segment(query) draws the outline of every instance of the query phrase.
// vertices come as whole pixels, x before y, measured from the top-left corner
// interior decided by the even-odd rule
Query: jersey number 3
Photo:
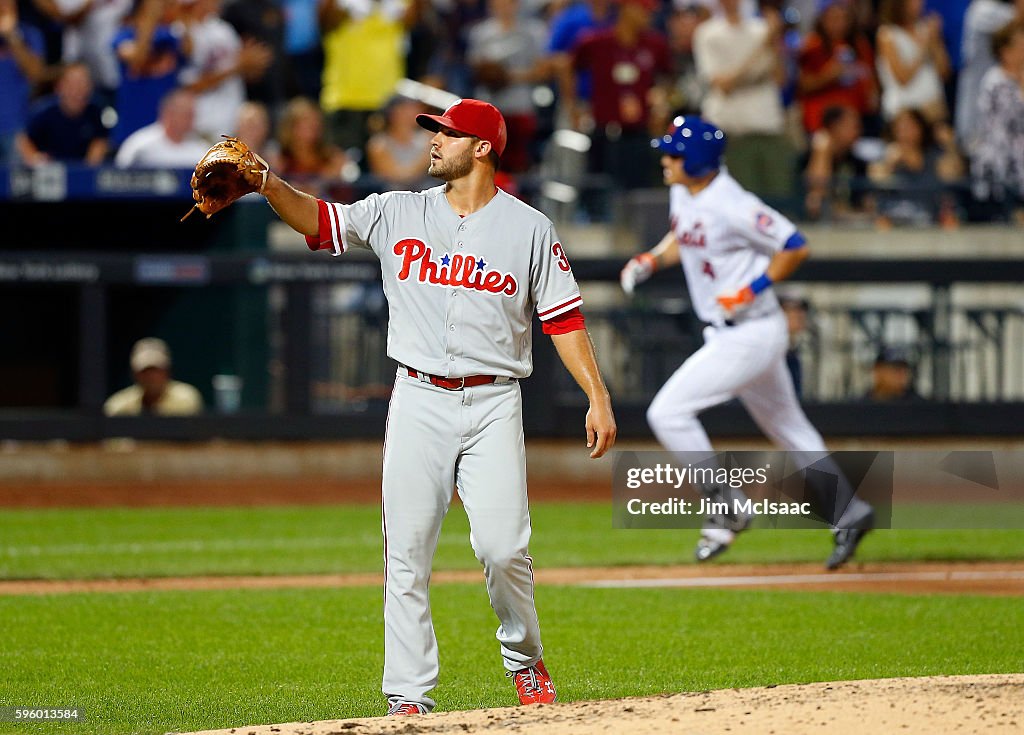
[[[552,252],[556,259],[558,268],[564,272],[571,272],[571,267],[560,243],[557,242],[552,245]]]

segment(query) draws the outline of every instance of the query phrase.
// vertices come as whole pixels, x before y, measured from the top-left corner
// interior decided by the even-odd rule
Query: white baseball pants
[[[705,344],[684,362],[657,393],[647,412],[648,422],[660,443],[670,451],[713,451],[710,439],[697,417],[702,411],[738,397],[762,431],[778,446],[789,451],[826,451],[823,439],[806,417],[799,403],[785,361],[788,336],[784,315],[779,311],[767,316],[749,319],[732,326],[708,327],[704,330]]]
[[[786,322],[781,310],[769,315],[748,319],[733,326],[707,327],[704,331],[705,344],[686,360],[657,393],[647,412],[647,420],[659,442],[669,451],[713,452],[711,442],[698,416],[702,411],[738,397],[759,427],[778,447],[791,452],[808,452],[813,459],[827,450],[822,437],[807,418],[800,405],[785,360],[788,337]],[[833,527],[851,527],[872,511],[870,506],[858,497],[843,477],[841,491],[834,505],[822,508]],[[841,471],[836,466],[832,473],[842,477]]]
[[[431,709],[435,703],[426,694],[437,685],[439,669],[437,644],[431,618],[428,591],[433,558],[443,520],[456,488],[469,517],[471,546],[483,567],[489,599],[500,623],[496,634],[507,671],[532,666],[543,655],[534,595],[532,561],[527,553],[531,527],[528,507],[521,393],[518,382],[484,385],[457,391],[444,390],[399,371],[391,401],[385,440],[383,475],[383,520],[385,571],[385,657],[382,690],[390,702],[415,702]]]

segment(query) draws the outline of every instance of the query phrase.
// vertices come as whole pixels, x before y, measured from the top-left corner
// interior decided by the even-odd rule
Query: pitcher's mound
[[[987,735],[1024,732],[1024,674],[909,678],[835,682],[673,694],[652,697],[439,713],[420,716],[341,720],[242,727],[204,732],[200,735],[357,735],[514,732],[518,735],[583,735],[684,733],[706,735],[789,735],[905,733],[936,735],[977,733]]]

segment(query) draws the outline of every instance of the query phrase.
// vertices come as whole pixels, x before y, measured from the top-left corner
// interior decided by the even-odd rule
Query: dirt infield
[[[1024,562],[970,563],[935,563],[854,564],[838,572],[824,572],[818,564],[805,564],[617,567],[535,569],[537,583],[543,585],[573,585],[610,588],[667,587],[682,588],[783,589],[807,591],[856,592],[901,594],[974,594],[1004,596],[1024,596]],[[175,590],[315,588],[380,585],[383,579],[379,573],[334,575],[227,576],[68,580],[0,580],[0,595],[124,592]],[[432,574],[432,584],[480,583],[482,573],[477,570],[439,570]]]
[[[1019,733],[1024,727],[1024,674],[950,677],[928,677],[836,682],[675,694],[652,697],[528,707],[454,712],[399,718],[374,718],[242,727],[204,732],[200,735],[362,735],[514,732],[518,735],[580,735],[690,733],[705,735],[805,735],[825,733],[908,733],[933,735]]]

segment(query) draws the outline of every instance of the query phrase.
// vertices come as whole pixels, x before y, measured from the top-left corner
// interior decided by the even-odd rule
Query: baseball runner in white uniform
[[[425,714],[436,704],[428,695],[438,682],[438,653],[430,612],[428,590],[433,555],[454,488],[462,499],[471,523],[471,544],[483,568],[491,604],[500,622],[496,633],[506,670],[514,680],[521,703],[553,702],[556,691],[542,660],[542,645],[534,597],[521,397],[518,381],[532,373],[531,321],[536,311],[564,363],[591,400],[585,426],[592,458],[601,457],[615,442],[616,428],[610,402],[579,307],[582,301],[571,268],[551,222],[542,214],[495,187],[494,174],[507,137],[504,119],[495,107],[474,99],[456,101],[442,116],[420,115],[417,122],[433,132],[429,173],[446,183],[421,193],[390,192],[347,205],[328,203],[300,193],[271,173],[263,191],[283,221],[306,236],[311,249],[330,249],[336,256],[353,249],[370,248],[381,260],[384,288],[390,307],[388,354],[399,363],[386,429],[383,471],[383,521],[385,568],[385,654],[383,686],[391,714]]]
[[[621,271],[620,282],[627,295],[659,269],[682,264],[692,305],[698,317],[706,323],[703,346],[688,358],[657,393],[647,412],[648,421],[660,443],[670,451],[712,452],[712,444],[697,416],[704,410],[738,397],[764,433],[785,451],[826,452],[825,444],[800,407],[786,364],[787,326],[772,285],[792,275],[809,253],[804,237],[789,220],[743,188],[719,165],[726,141],[723,131],[696,116],[677,117],[669,133],[651,143],[661,151],[665,183],[670,186],[670,230],[656,247],[631,259]],[[835,570],[849,559],[873,523],[872,507],[855,496],[836,468],[848,496],[837,500],[833,518],[835,547],[825,566]],[[697,561],[705,561],[723,552],[753,519],[743,515],[707,517],[696,551]],[[711,486],[704,491],[727,501],[743,491]]]

